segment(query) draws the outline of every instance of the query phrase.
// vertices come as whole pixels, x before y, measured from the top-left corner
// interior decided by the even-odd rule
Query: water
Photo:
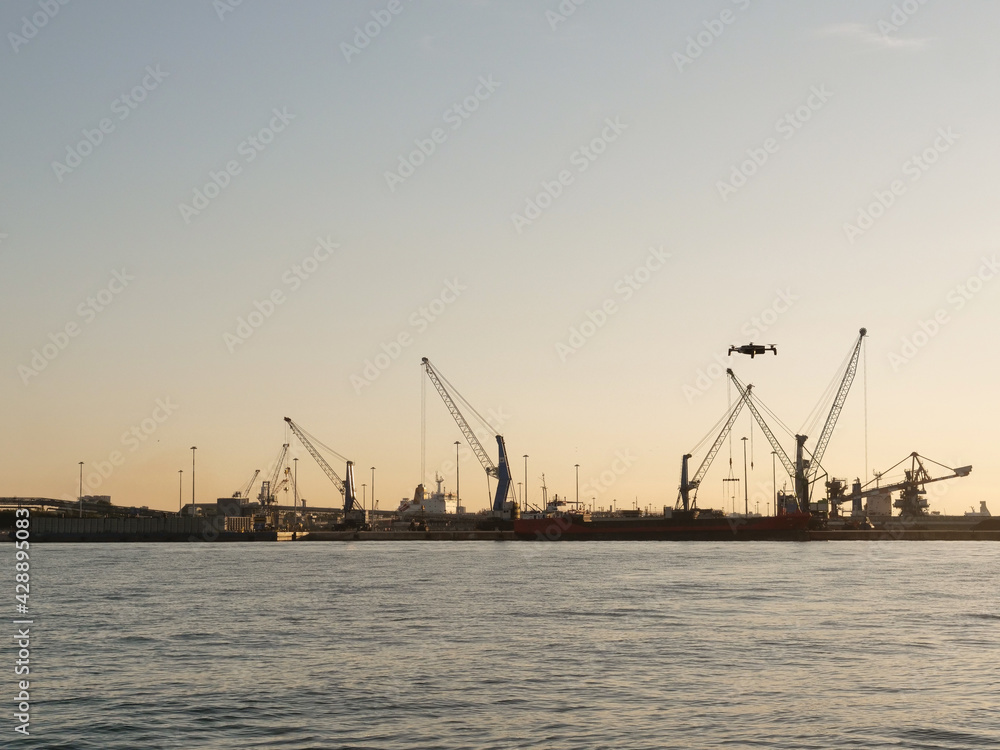
[[[992,542],[662,543],[366,542],[362,543],[38,545],[32,553],[32,737],[21,746],[81,750],[315,748],[790,748],[968,748],[1000,746],[998,659],[1000,545]]]

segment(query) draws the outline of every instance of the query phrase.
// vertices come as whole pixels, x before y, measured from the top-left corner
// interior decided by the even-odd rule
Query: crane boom
[[[275,501],[273,489],[277,483],[286,459],[289,444],[284,443],[278,457],[275,462],[273,471],[267,478],[261,481],[258,499],[262,506],[266,506]]]
[[[249,481],[233,494],[233,498],[249,498],[249,493],[257,477],[260,473],[260,469],[257,469]]]
[[[866,328],[861,328],[846,370],[822,431],[813,452],[808,478],[811,485],[821,467],[821,462],[824,455],[856,374],[863,341],[867,333]]]
[[[801,435],[795,435],[796,443],[796,459],[794,464],[789,458],[750,398],[750,387],[742,384],[730,368],[726,370],[737,389],[746,400],[748,407],[758,423],[789,476],[794,482],[796,499],[801,512],[809,513],[808,484],[806,476],[807,462],[804,457],[804,444],[807,436]]]
[[[422,363],[429,378],[437,390],[481,464],[490,476],[496,478],[498,474],[498,469],[484,449],[477,437],[431,364],[428,358],[424,357]]]
[[[346,485],[337,474],[308,438],[299,425],[290,418],[284,417],[286,422],[291,430],[299,439],[307,450],[344,498],[344,510],[345,514],[352,511],[356,502],[353,481],[349,481]],[[353,480],[353,461],[347,461],[347,471],[349,480]]]
[[[972,469],[971,465],[955,468],[945,466],[916,452],[912,453],[884,472],[879,473],[879,477],[892,471],[908,459],[911,459],[911,468],[904,471],[904,479],[899,482],[866,489],[861,487],[860,481],[856,481],[851,493],[836,498],[837,504],[849,501],[856,507],[860,507],[860,500],[874,495],[900,491],[901,495],[894,505],[901,510],[901,515],[925,515],[926,501],[921,498],[922,488],[926,484],[968,476]],[[920,458],[949,470],[950,474],[932,478]]]
[[[289,444],[284,443],[276,461],[272,472],[265,481],[267,481],[271,487],[276,486],[282,471],[289,446]]]
[[[696,491],[731,429],[744,404],[747,400],[747,396],[743,395],[731,409],[728,417],[722,429],[692,479],[687,480],[688,461],[692,454],[685,454],[682,459],[682,476],[680,490],[680,499],[684,510],[689,510],[691,502],[690,494],[692,490]],[[753,385],[749,385],[746,390],[748,395]]]
[[[767,438],[789,476],[794,479],[796,473],[795,466],[789,458],[759,412],[750,399],[750,393],[752,385],[744,386],[735,375],[731,369],[727,369],[728,374]]]
[[[703,461],[691,482],[696,488],[700,483],[721,447],[724,441],[748,397],[753,386],[748,384],[747,388],[746,397],[740,399],[732,411],[729,418],[717,437],[715,442],[706,456]]]
[[[510,489],[511,479],[503,435],[496,435],[499,455],[499,466],[494,464],[460,410],[440,377],[431,364],[428,358],[424,357],[422,361],[425,371],[452,415],[470,446],[489,476],[497,479],[497,486],[492,508],[494,512],[502,512]]]

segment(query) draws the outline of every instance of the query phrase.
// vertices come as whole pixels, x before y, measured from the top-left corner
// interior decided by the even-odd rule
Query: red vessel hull
[[[702,540],[706,541],[771,540],[807,541],[810,516],[806,514],[790,514],[773,517],[728,517],[720,513],[696,512],[675,512],[672,517],[652,516],[634,518],[614,517],[588,517],[571,514],[555,517],[518,519],[513,521],[513,529],[517,538],[524,540],[555,541],[566,540]]]

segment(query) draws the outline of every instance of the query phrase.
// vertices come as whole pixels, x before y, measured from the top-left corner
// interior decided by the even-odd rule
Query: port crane
[[[345,521],[355,524],[364,522],[365,511],[356,500],[354,476],[354,462],[343,457],[331,448],[319,443],[327,450],[346,462],[346,480],[342,480],[314,445],[313,441],[319,442],[315,437],[308,434],[296,423],[290,417],[283,418],[290,428],[344,498],[344,511]]]
[[[731,369],[727,369],[727,373],[739,393],[756,420],[780,462],[794,483],[796,500],[800,512],[809,513],[808,496],[808,486],[806,475],[807,464],[804,455],[804,443],[807,436],[795,435],[796,443],[796,459],[793,463],[776,438],[751,398],[752,385],[744,385],[737,377]]]
[[[850,494],[843,494],[844,481],[833,479],[827,483],[828,495],[833,509],[845,502],[852,502],[852,515],[858,516],[862,515],[862,500],[867,497],[899,491],[901,495],[892,505],[900,511],[900,516],[925,516],[928,505],[923,487],[927,484],[967,476],[971,473],[972,465],[955,468],[951,468],[913,452],[884,472],[879,472],[873,481],[877,483],[882,476],[892,471],[909,459],[911,467],[904,470],[904,480],[895,483],[867,488],[862,487],[860,480],[855,480]],[[952,473],[943,476],[932,477],[922,461],[930,462]]]
[[[287,489],[291,483],[291,470],[287,465],[284,469],[282,478],[271,488],[271,495],[275,498],[283,491],[287,491]]]
[[[274,503],[276,493],[275,488],[278,484],[287,455],[289,444],[284,443],[275,462],[272,473],[265,479],[261,481],[260,489],[258,495],[258,500],[262,508]]]
[[[811,457],[806,463],[805,483],[804,488],[806,507],[808,509],[809,494],[821,467],[821,462],[828,446],[838,419],[845,403],[856,373],[864,339],[867,334],[866,328],[860,328],[858,338],[850,355],[849,360],[824,426]]]
[[[260,472],[260,469],[256,469],[250,480],[239,489],[234,492],[232,496],[233,498],[248,499],[250,491]]]
[[[832,404],[814,451],[811,452],[811,457],[807,459],[805,444],[807,436],[796,433],[796,455],[794,463],[790,460],[757,410],[747,394],[748,406],[767,437],[770,444],[794,483],[796,501],[801,512],[809,513],[811,487],[815,482],[821,468],[821,461],[825,453],[855,377],[864,340],[867,334],[867,328],[861,328],[857,339],[849,356]],[[729,368],[727,372],[740,393],[748,392]]]
[[[428,377],[434,385],[487,474],[498,481],[491,511],[497,514],[502,514],[510,490],[511,479],[503,435],[495,435],[499,452],[498,465],[494,463],[478,439],[444,383],[448,382],[434,368],[427,357],[422,357],[422,364]],[[489,423],[448,383],[454,393],[485,426]]]
[[[743,407],[749,400],[750,390],[754,387],[750,384],[723,418],[724,424],[715,440],[693,477],[689,478],[689,461],[692,457],[692,453],[684,454],[682,458],[681,477],[678,499],[675,503],[675,508],[680,507],[687,511],[696,506],[696,494],[701,482],[725,440]]]

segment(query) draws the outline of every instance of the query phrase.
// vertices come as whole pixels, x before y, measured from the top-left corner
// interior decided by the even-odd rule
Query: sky
[[[459,430],[420,366],[424,356],[505,436],[520,497],[537,504],[542,492],[574,497],[596,506],[659,508],[675,502],[681,461],[724,415],[735,397],[723,370],[730,365],[792,432],[806,429],[813,447],[830,403],[821,398],[865,327],[864,357],[822,464],[832,476],[867,481],[915,451],[949,467],[974,465],[970,477],[927,486],[932,509],[954,514],[995,501],[1000,410],[995,396],[1000,148],[998,4],[987,2],[572,2],[382,0],[338,3],[189,0],[169,3],[12,1],[0,5],[0,99],[5,103],[0,148],[0,310],[2,314],[2,496],[77,497],[82,460],[86,494],[110,494],[114,503],[172,510],[191,500],[192,445],[199,503],[230,495],[274,459],[285,441],[299,461],[299,491],[310,506],[340,506],[339,494],[283,422],[286,415],[354,463],[369,506],[373,471],[378,508],[392,508],[440,471],[450,492]],[[701,507],[730,507],[724,477],[743,476],[741,437],[753,438],[747,489],[762,513],[772,494],[771,447],[744,413],[701,486]],[[491,492],[481,465],[462,449],[461,496],[470,511],[488,507]],[[776,344],[778,353],[750,359],[727,350],[748,342]],[[795,441],[774,424],[785,452]]]

